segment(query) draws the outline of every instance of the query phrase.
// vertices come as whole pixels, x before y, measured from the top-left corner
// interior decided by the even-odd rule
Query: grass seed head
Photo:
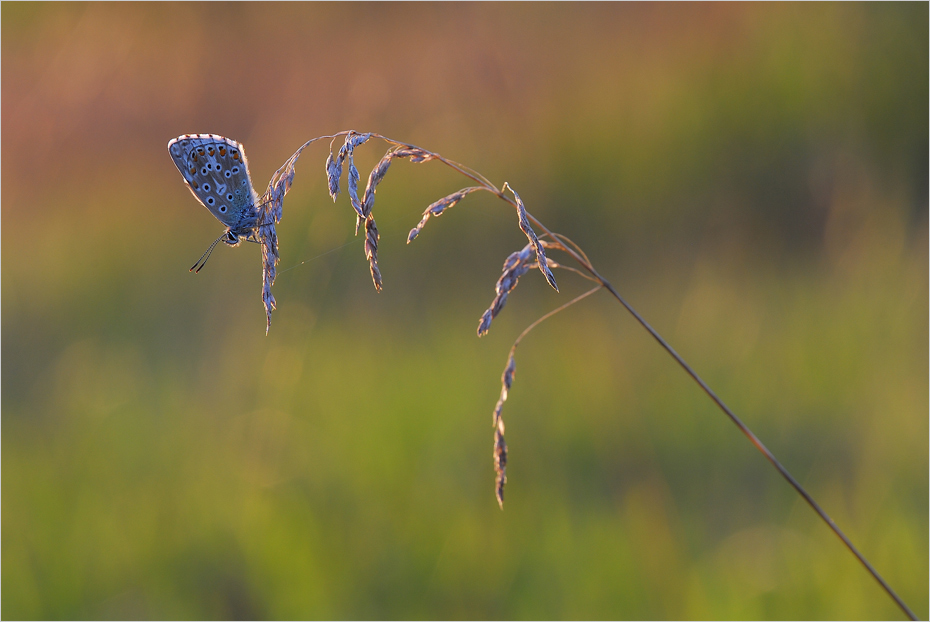
[[[536,252],[537,260],[537,265],[551,287],[557,291],[558,289],[554,276],[547,263],[544,249],[528,220],[525,206],[521,198],[516,191],[505,182],[503,189],[509,189],[514,196],[516,202],[520,228],[524,233]]]
[[[435,156],[431,153],[417,147],[411,146],[407,146],[396,149],[394,152],[395,157],[404,158],[409,158],[412,163],[420,163],[432,160]]]
[[[373,216],[369,215],[366,219],[365,224],[366,233],[365,246],[365,255],[369,262],[372,279],[376,290],[380,292],[382,288],[382,279],[377,260],[377,254],[379,235]]]
[[[331,151],[325,164],[327,176],[329,194],[335,203],[340,191],[339,185],[342,171],[344,157],[340,151],[340,156],[334,158]]]
[[[362,204],[362,216],[366,217],[371,214],[374,205],[376,188],[378,184],[382,181],[386,174],[393,158],[393,152],[389,151],[378,163],[372,170],[369,176]]]
[[[348,164],[348,192],[352,206],[360,217],[364,218],[364,212],[358,197],[358,183],[360,178],[359,173],[354,164],[353,155],[350,151],[347,156]]]
[[[352,131],[347,135],[346,142],[350,151],[356,147],[361,145],[368,141],[371,137],[371,133],[362,133],[362,134]]]
[[[520,277],[530,270],[536,264],[536,254],[532,246],[528,244],[525,248],[508,256],[503,265],[503,272],[495,286],[496,295],[489,308],[485,311],[480,320],[477,332],[479,337],[487,333],[493,320],[503,308],[509,295],[517,285]]]
[[[496,475],[495,490],[497,500],[501,509],[503,509],[504,497],[504,489],[507,479],[506,475],[507,455],[507,445],[504,438],[503,427],[503,422],[500,420],[500,425],[495,431],[494,449],[493,451],[494,467]]]
[[[431,217],[438,217],[447,209],[451,208],[472,191],[483,189],[480,187],[468,187],[453,193],[436,201],[428,206],[424,212],[421,220],[416,227],[409,232],[407,242],[408,244],[416,238]]]
[[[276,308],[276,302],[271,290],[273,284],[276,277],[276,266],[279,260],[277,241],[274,223],[259,228],[258,236],[262,251],[263,279],[262,299],[266,314],[266,336],[270,328],[272,311]]]

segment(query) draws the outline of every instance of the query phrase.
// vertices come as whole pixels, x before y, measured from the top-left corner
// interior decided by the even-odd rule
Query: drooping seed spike
[[[353,155],[350,150],[347,155],[348,167],[348,192],[351,204],[361,219],[365,217],[363,209],[358,197],[358,191],[359,173],[354,164]]]
[[[504,497],[504,490],[507,480],[506,474],[507,456],[507,445],[504,438],[503,427],[503,422],[500,420],[500,426],[495,431],[494,450],[493,454],[496,477],[495,484],[495,495],[501,509],[503,509]]]
[[[394,153],[389,150],[372,170],[369,176],[362,204],[362,214],[365,218],[371,213],[374,204],[377,185],[383,180],[390,165]]]
[[[520,278],[536,264],[536,256],[532,245],[528,244],[525,248],[508,256],[503,265],[503,272],[495,286],[496,295],[490,306],[484,313],[479,321],[478,336],[482,336],[488,332],[492,321],[504,307],[509,294],[516,286]]]
[[[380,292],[382,288],[382,277],[378,265],[377,254],[379,235],[373,216],[369,215],[365,221],[366,236],[365,245],[365,255],[369,262],[371,275],[375,289]]]
[[[262,299],[266,314],[266,336],[270,328],[272,311],[276,308],[276,301],[271,291],[276,275],[276,266],[279,260],[276,234],[274,225],[260,227],[258,237],[262,250],[263,274],[263,284]]]
[[[394,152],[396,158],[409,158],[412,163],[420,163],[432,160],[436,157],[431,153],[417,147],[411,146],[407,146],[396,149]]]
[[[475,186],[462,189],[438,200],[428,206],[424,212],[421,220],[416,227],[409,232],[407,242],[408,244],[416,238],[431,217],[438,217],[446,210],[454,206],[468,194],[476,190],[484,189],[481,186]]]
[[[512,385],[515,372],[515,359],[512,352],[509,357],[508,364],[502,374],[502,388],[503,386],[502,396],[505,400]]]
[[[339,185],[342,172],[343,157],[334,158],[331,151],[326,161],[326,169],[329,194],[335,203],[340,191]]]
[[[502,386],[500,395],[493,412],[493,423],[495,431],[493,455],[496,478],[495,492],[499,505],[503,510],[503,493],[506,482],[507,447],[504,437],[505,426],[502,417],[502,408],[508,397],[509,391],[512,385],[515,372],[515,366],[514,349],[511,349],[506,366],[501,377]]]
[[[503,189],[505,190],[509,189],[514,196],[516,202],[520,228],[524,233],[536,252],[537,260],[537,266],[543,274],[550,286],[558,292],[558,287],[554,276],[547,263],[544,249],[528,220],[524,203],[516,191],[505,182]]]
[[[294,152],[282,166],[274,173],[264,194],[256,207],[257,211],[256,225],[246,239],[258,242],[262,247],[263,280],[262,299],[266,314],[266,335],[270,328],[272,311],[276,308],[276,300],[270,291],[276,276],[276,267],[279,261],[278,245],[275,224],[280,221],[283,215],[283,201],[292,185],[295,174],[296,163],[303,150],[315,141],[315,139],[306,142]]]

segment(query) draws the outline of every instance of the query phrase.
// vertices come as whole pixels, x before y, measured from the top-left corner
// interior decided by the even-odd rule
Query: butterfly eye
[[[203,190],[207,192],[211,191],[210,190],[210,185],[205,183],[204,185],[203,183]]]
[[[238,166],[234,166],[232,169],[232,171],[235,175],[236,174],[239,172],[239,168]]]
[[[221,205],[219,208],[219,210],[221,213],[225,213],[227,211],[227,207],[225,205]]]
[[[225,177],[229,178],[230,176],[231,178],[231,173],[228,169],[225,173]]]
[[[228,201],[232,201],[234,197],[233,196],[230,192],[226,197]]]
[[[202,175],[206,175],[207,173],[207,169],[206,167],[202,169],[201,170]]]
[[[215,202],[215,201],[213,197],[208,197],[207,200],[207,204],[212,206]]]
[[[220,166],[217,164],[218,165],[214,165],[214,167],[218,173],[219,172],[222,170]]]
[[[242,186],[244,186],[248,183],[247,182],[244,178],[241,183]]]

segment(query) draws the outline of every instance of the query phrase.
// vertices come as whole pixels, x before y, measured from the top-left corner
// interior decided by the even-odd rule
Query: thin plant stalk
[[[561,243],[568,239],[552,232],[541,222],[531,214],[527,213],[529,221],[558,245],[560,250],[569,255],[621,304],[697,384],[765,457],[838,537],[908,617],[911,621],[919,619],[822,508],[749,428],[721,399],[697,373],[633,307],[621,296],[610,282],[597,272],[588,258],[574,243]],[[479,184],[485,189],[516,208],[518,203],[479,173],[463,165],[424,149],[432,158],[445,164]],[[411,148],[418,148],[413,145],[403,143],[372,133],[371,135],[394,145]],[[562,308],[544,316],[530,327],[554,313]],[[587,295],[601,288],[596,288]]]
[[[511,350],[508,366],[504,373],[504,390],[495,412],[495,421],[498,425],[499,443],[495,448],[495,459],[504,459],[495,466],[506,467],[506,446],[503,442],[503,424],[499,412],[513,376],[513,353],[522,338],[539,323],[602,288],[607,290],[640,324],[696,383],[764,456],[838,537],[908,617],[912,620],[919,619],[858,550],[849,539],[813,498],[737,415],[733,412],[695,371],[617,291],[609,281],[599,274],[582,249],[566,237],[553,232],[526,210],[519,198],[506,183],[500,188],[473,169],[425,149],[374,133],[359,134],[353,131],[343,131],[309,140],[274,174],[268,190],[277,190],[281,200],[290,184],[295,162],[301,151],[313,142],[326,138],[347,137],[347,143],[336,160],[331,151],[327,166],[331,197],[336,198],[343,157],[347,157],[350,171],[349,193],[358,215],[357,224],[367,222],[366,256],[369,260],[375,287],[380,290],[380,274],[377,269],[377,232],[370,214],[374,199],[374,188],[386,171],[391,157],[409,157],[415,162],[437,160],[475,182],[477,186],[460,191],[461,195],[454,199],[451,195],[435,214],[456,203],[466,194],[479,189],[492,193],[516,209],[520,217],[520,226],[536,250],[538,267],[553,288],[557,289],[549,267],[569,268],[546,259],[543,247],[565,252],[590,276],[582,275],[596,282],[598,286],[536,320],[518,337]],[[377,167],[369,181],[364,204],[356,196],[357,174],[352,163],[352,149],[371,139],[379,138],[396,148],[382,159],[383,167]],[[424,213],[424,219],[408,238],[408,243],[416,237],[430,216]],[[498,470],[498,499],[502,504],[502,484],[507,478]],[[536,240],[530,223],[539,229],[546,240]],[[280,217],[280,199],[275,206],[277,210],[277,221]],[[508,189],[512,190],[513,198],[503,193]],[[270,308],[267,319],[270,326]]]
[[[545,314],[526,327],[523,331],[517,338],[512,346],[510,353],[511,357],[515,353],[516,349],[524,337],[538,325],[547,319],[602,289],[603,285],[600,284],[587,291],[579,295],[573,299],[557,308],[550,311]]]

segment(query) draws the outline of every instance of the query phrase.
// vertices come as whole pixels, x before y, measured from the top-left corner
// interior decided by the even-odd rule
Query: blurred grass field
[[[406,235],[430,202],[469,183],[437,165],[394,164],[376,195],[384,292],[374,292],[346,197],[333,206],[325,191],[325,145],[302,156],[279,230],[283,268],[274,287],[278,308],[265,338],[258,247],[220,248],[200,275],[186,270],[223,228],[187,192],[164,146],[182,132],[216,132],[244,142],[258,189],[305,139],[345,129],[374,131],[429,148],[516,188],[536,217],[581,244],[596,265],[768,445],[922,619],[928,612],[928,11],[927,4],[603,5],[577,4],[6,4],[2,5],[2,617],[7,618],[663,619],[895,619],[902,614],[828,529],[674,363],[616,303],[600,294],[547,321],[522,343],[505,415],[510,456],[505,511],[494,501],[491,417],[509,344],[530,321],[586,289],[587,283],[560,272],[558,296],[535,271],[525,276],[485,339],[474,333],[506,255],[525,244],[513,213],[489,196],[468,196],[406,247]],[[384,151],[368,144],[357,153],[363,176]]]

